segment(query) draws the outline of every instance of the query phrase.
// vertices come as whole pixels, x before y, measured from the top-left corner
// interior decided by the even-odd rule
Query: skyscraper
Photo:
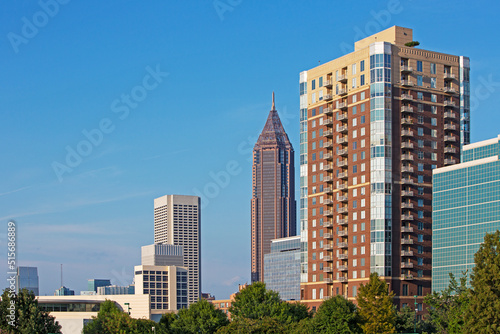
[[[272,109],[269,113],[265,126],[254,147],[253,154],[252,190],[251,209],[251,282],[263,281],[264,263],[264,255],[271,252],[271,240],[296,235],[296,206],[294,192],[294,151],[275,108],[274,97],[273,93]]]
[[[351,299],[355,297],[360,284],[365,284],[372,272],[378,273],[396,294],[395,302],[398,306],[413,305],[416,294],[418,307],[422,306],[423,297],[431,291],[432,182],[432,169],[458,163],[462,144],[469,143],[469,58],[415,48],[412,29],[393,27],[357,42],[353,52],[304,72],[300,73],[301,154],[300,158],[301,230],[303,249],[301,273],[301,299],[316,308],[324,298],[340,294]]]
[[[17,268],[16,283],[17,292],[21,291],[22,289],[26,289],[32,291],[36,297],[39,295],[39,279],[37,271],[37,267],[25,267],[21,266]]]
[[[474,266],[474,256],[484,239],[485,233],[492,233],[500,229],[500,135],[496,138],[463,146],[463,158],[462,163],[433,170],[433,198],[432,291],[441,291],[449,286],[449,272],[453,273],[457,278],[462,276],[462,272],[468,270],[469,276]]]
[[[154,199],[154,242],[174,245],[183,246],[183,266],[188,268],[188,275],[187,279],[188,287],[188,305],[197,302],[201,296],[201,256],[200,252],[201,236],[201,229],[200,198],[196,196],[172,195],[168,195]]]

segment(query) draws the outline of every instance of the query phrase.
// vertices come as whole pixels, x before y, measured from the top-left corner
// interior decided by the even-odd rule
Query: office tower
[[[111,286],[111,281],[108,279],[88,279],[88,291],[92,291],[97,292],[99,287],[102,287]]]
[[[452,273],[459,278],[466,269],[470,275],[474,266],[474,255],[483,241],[485,233],[492,233],[500,229],[500,135],[496,138],[463,146],[462,163],[451,166],[435,169],[433,173],[433,206],[432,261],[432,291],[441,291],[449,285],[449,273]]]
[[[141,246],[141,262],[143,265],[166,266],[184,266],[183,246],[179,245],[165,244],[151,244],[153,245]]]
[[[154,199],[154,242],[180,246],[183,248],[183,266],[188,268],[188,305],[198,301],[201,295],[201,256],[200,252],[201,236],[201,227],[200,198],[196,196],[172,195],[168,195]]]
[[[37,267],[21,267],[23,266],[17,268],[16,280],[16,284],[17,292],[23,289],[29,290],[33,292],[35,296],[39,296],[39,280],[37,272]]]
[[[263,281],[264,261],[264,254],[270,253],[271,241],[273,239],[296,235],[296,208],[294,190],[294,151],[275,108],[274,97],[273,93],[272,109],[269,114],[263,130],[256,143],[253,150],[252,196],[251,203],[251,282]]]
[[[135,294],[135,287],[134,285],[124,286],[110,285],[108,286],[102,286],[97,288],[97,295],[131,295]]]
[[[282,300],[300,300],[300,236],[294,236],[285,238],[275,239],[271,241],[271,252],[264,255],[264,282],[268,290],[272,290],[278,292]]]
[[[300,158],[301,232],[303,247],[301,270],[301,299],[315,309],[324,298],[340,294],[348,298],[355,298],[360,284],[367,284],[370,273],[375,272],[387,282],[396,295],[395,302],[398,307],[414,303],[413,295],[417,296],[417,307],[421,310],[423,297],[431,291],[432,169],[459,162],[461,143],[467,144],[469,140],[469,58],[414,48],[412,29],[395,26],[357,42],[353,52],[304,72],[300,73],[301,154]]]
[[[55,291],[54,295],[57,296],[66,296],[75,295],[75,294],[74,290],[72,290],[64,286],[63,286],[56,290]]]

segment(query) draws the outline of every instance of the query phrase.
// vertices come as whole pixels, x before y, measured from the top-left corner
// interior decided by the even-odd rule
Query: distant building
[[[18,267],[17,269],[16,282],[16,286],[18,290],[15,292],[18,292],[23,289],[29,290],[33,292],[35,296],[39,296],[39,279],[37,271],[37,267]]]
[[[232,303],[235,299],[236,295],[242,290],[249,286],[245,282],[245,284],[241,284],[240,283],[238,292],[231,294],[229,299],[217,300],[210,300],[210,301],[214,306],[216,309],[220,309],[221,310],[227,315],[230,320],[231,318],[231,314],[229,311],[230,306],[231,307]]]
[[[93,291],[80,291],[80,295],[85,296],[92,296],[97,295],[97,292]]]
[[[93,291],[97,292],[97,289],[100,287],[109,286],[111,285],[111,281],[108,279],[88,279],[88,291]]]
[[[183,266],[184,262],[183,255],[183,245],[163,244],[159,243],[157,244],[153,244],[141,247],[141,265],[164,266]]]
[[[284,129],[275,106],[273,93],[272,107],[264,127],[253,149],[252,186],[251,213],[251,282],[264,280],[264,255],[270,253],[270,244],[272,239],[287,237],[296,235],[296,208],[294,178],[294,150]]]
[[[135,294],[135,286],[133,285],[125,286],[109,285],[111,286],[106,286],[98,287],[97,294],[100,295],[128,295]]]
[[[264,255],[264,282],[268,290],[272,290],[279,293],[282,300],[300,300],[300,236],[294,236],[285,238],[275,239],[271,241],[271,253]]]
[[[209,293],[202,293],[201,299],[203,299],[209,301],[209,302],[215,300],[215,296],[214,296]]]
[[[70,290],[69,288],[63,286],[61,287],[55,291],[55,296],[71,296],[75,295],[75,294],[74,290]]]
[[[201,235],[200,231],[201,225],[200,198],[196,196],[172,195],[167,195],[154,199],[154,240],[155,244],[167,244],[171,245],[182,246],[183,250],[183,267],[188,267],[188,276],[187,280],[188,288],[188,305],[196,302],[200,299],[201,293]],[[137,285],[138,289],[141,287]]]
[[[484,235],[500,229],[500,135],[496,138],[463,146],[462,157],[462,163],[433,170],[433,211],[432,244],[432,291],[441,291],[449,285],[449,272],[453,273],[457,277],[461,277],[463,271],[468,270],[469,274],[474,266],[474,256],[484,239]]]

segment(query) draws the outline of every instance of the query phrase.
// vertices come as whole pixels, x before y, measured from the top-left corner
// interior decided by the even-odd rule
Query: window
[[[417,294],[418,296],[422,296],[423,292],[422,285],[418,285],[417,288]]]
[[[418,211],[418,218],[423,219],[424,217],[424,212],[422,211]]]
[[[357,82],[356,78],[352,78],[352,88],[356,88],[357,84],[356,86],[356,80]]]
[[[357,153],[354,153],[352,159],[353,162],[356,162],[357,160]]]
[[[365,231],[365,223],[361,223],[361,231]]]
[[[357,118],[353,118],[352,120],[352,124],[353,126],[357,126]]]
[[[423,84],[423,82],[422,75],[418,75],[417,78],[417,86],[422,86]]]
[[[433,126],[437,126],[437,118],[431,118],[431,125]]]
[[[363,255],[365,254],[365,246],[362,246],[360,249],[360,254]]]
[[[423,115],[418,115],[417,120],[418,124],[424,124],[424,119]]]
[[[323,77],[320,77],[319,80],[319,87],[323,87]]]
[[[430,73],[432,74],[436,74],[436,65],[435,63],[431,63],[430,66]]]
[[[423,242],[423,235],[422,234],[418,234],[418,242]]]
[[[365,105],[364,103],[360,105],[360,111],[363,112],[365,111]],[[362,92],[361,95],[363,98],[361,99],[364,99],[364,92]]]
[[[365,76],[364,74],[360,76],[360,86],[366,85],[365,84]]]
[[[418,142],[418,146],[419,148],[423,148],[424,146],[424,140],[419,139]]]
[[[355,244],[357,243],[357,236],[353,236],[352,243]]]
[[[352,263],[353,267],[357,267],[357,259],[353,259]]]
[[[424,225],[423,222],[418,222],[418,230],[423,230],[424,229]]]
[[[424,159],[424,152],[422,151],[418,151],[417,154],[418,159]]]
[[[423,270],[419,269],[417,272],[417,276],[419,277],[423,277]]]
[[[423,100],[423,93],[421,92],[417,92],[417,99],[419,100]]]
[[[418,187],[418,195],[424,195],[424,188],[422,187]]]
[[[417,248],[418,255],[419,254],[423,254],[423,246],[422,245],[418,245]]]
[[[423,136],[423,129],[424,128],[420,127],[417,129],[418,135],[419,136]]]
[[[430,81],[431,87],[432,88],[436,88],[436,78],[434,77],[432,77]]]
[[[316,103],[316,93],[312,93],[312,99],[311,103]]]
[[[422,72],[423,70],[422,61],[417,61],[417,70],[418,72]]]
[[[357,143],[355,140],[353,143],[353,147],[351,148],[356,149],[357,149]]]
[[[438,130],[434,129],[432,130],[431,131],[431,136],[435,138],[437,137],[437,131]]]
[[[315,150],[316,148],[316,142],[313,142],[312,145],[312,150]]]
[[[424,107],[423,104],[419,103],[417,106],[418,108],[418,112],[423,112],[424,111]]]
[[[315,90],[316,86],[316,81],[314,80],[312,80],[311,87],[312,90]]]
[[[435,141],[431,141],[431,148],[433,149],[437,149],[437,142]]]
[[[437,102],[437,95],[435,94],[431,94],[431,102]]]
[[[352,75],[355,75],[356,73],[356,64],[353,64],[352,67]]]
[[[418,163],[418,171],[423,171],[424,169],[424,164],[422,163]]]
[[[366,153],[365,152],[361,152],[361,160],[365,159]]]
[[[403,284],[403,288],[402,292],[403,296],[408,296],[408,286],[407,284]]]
[[[419,207],[423,207],[424,205],[424,200],[422,199],[418,199],[418,205]]]
[[[423,258],[418,258],[418,264],[419,266],[423,266]]]
[[[365,122],[365,116],[361,116],[360,119],[360,124],[364,124]]]
[[[361,92],[360,95],[360,100],[364,100],[365,98],[365,92]],[[364,109],[363,107],[361,111],[364,111]],[[364,75],[361,76],[364,78]],[[365,104],[361,105],[364,106],[364,105]]]
[[[353,106],[352,109],[352,115],[355,115],[357,112],[357,106]],[[354,99],[355,94],[353,97],[353,101]]]
[[[363,72],[365,69],[365,62],[363,59],[360,63],[360,72]]]
[[[421,183],[423,183],[424,179],[423,181],[423,175],[418,175],[418,181],[416,182]]]
[[[437,114],[437,106],[431,106],[431,110],[432,114]]]
[[[431,153],[431,158],[433,161],[437,161],[437,153]]]

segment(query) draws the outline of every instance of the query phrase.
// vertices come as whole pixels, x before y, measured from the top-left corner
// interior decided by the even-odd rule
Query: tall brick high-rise
[[[316,308],[324,299],[339,294],[351,299],[355,299],[359,285],[367,283],[370,273],[377,272],[396,294],[395,304],[413,306],[415,294],[419,310],[425,295],[431,292],[432,192],[432,169],[457,163],[460,159],[461,145],[469,143],[469,58],[415,48],[412,29],[393,27],[355,43],[353,52],[300,74],[301,141],[300,172],[302,260],[301,267],[301,300]]]
[[[254,146],[253,155],[252,189],[251,212],[251,282],[264,280],[264,255],[271,252],[271,240],[296,235],[296,207],[294,191],[294,151],[275,108],[273,92],[273,100],[272,107],[263,130]]]

